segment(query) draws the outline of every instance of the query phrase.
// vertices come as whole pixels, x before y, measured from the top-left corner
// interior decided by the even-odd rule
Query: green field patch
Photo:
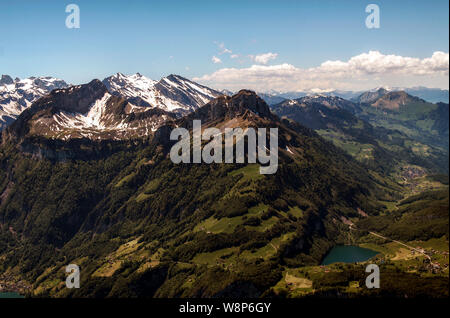
[[[256,180],[264,178],[264,175],[260,173],[260,165],[256,164],[248,164],[246,166],[228,173],[228,176],[235,176],[240,174],[244,175],[243,176],[241,180],[243,181],[252,180]]]
[[[312,281],[303,277],[299,277],[289,274],[289,271],[285,276],[285,281],[289,287],[290,286],[292,289],[301,288],[312,288]]]
[[[143,262],[137,270],[137,272],[143,272],[160,264],[160,260],[165,250],[163,248],[159,248],[154,254],[150,255],[148,254],[150,253],[141,253],[140,258]]]
[[[300,297],[313,292],[313,281],[305,277],[304,272],[300,271],[296,269],[286,269],[283,273],[282,279],[273,287],[273,291],[277,294],[287,294],[291,297]]]
[[[218,250],[213,252],[205,253],[200,253],[195,256],[192,261],[194,263],[199,264],[214,265],[223,264],[227,263],[226,259],[230,257],[230,256],[238,251],[238,247],[234,247],[230,248],[227,248]]]
[[[425,241],[412,241],[408,243],[410,245],[414,247],[420,246],[421,247],[425,249],[432,249],[440,251],[444,251],[448,252],[449,250],[449,241],[444,237],[440,237],[442,238],[433,238],[429,240]]]
[[[352,137],[346,135],[341,133],[328,130],[316,130],[321,136],[330,141],[336,146],[342,149],[352,156],[358,160],[362,160],[373,159],[373,146],[369,144],[365,144],[357,142],[352,140]]]
[[[109,277],[113,275],[122,265],[123,261],[131,259],[135,260],[145,258],[148,253],[144,250],[138,251],[139,247],[144,243],[139,243],[139,238],[135,239],[120,245],[118,249],[110,254],[104,259],[102,265],[91,275],[94,277]]]
[[[213,216],[205,220],[200,223],[194,228],[194,232],[203,231],[216,234],[221,232],[226,233],[232,233],[237,226],[243,224],[247,218],[254,216],[258,216],[267,210],[268,206],[263,204],[259,204],[251,208],[250,208],[246,214],[242,216],[229,217],[225,217],[218,219]]]
[[[268,219],[260,222],[262,223],[257,226],[248,226],[250,229],[258,231],[263,232],[269,229],[279,221],[279,218],[274,216],[273,216]]]
[[[115,186],[116,187],[120,187],[131,181],[135,176],[137,174],[134,172],[130,174],[121,179]]]
[[[41,283],[34,291],[34,294],[37,296],[43,292],[50,289],[54,289],[58,286],[64,284],[60,279],[54,278],[50,278]]]
[[[236,227],[244,222],[241,215],[235,217],[229,218],[225,217],[220,219],[216,219],[215,217],[211,217],[198,224],[194,229],[194,232],[203,231],[216,234],[221,232],[228,233],[232,233]]]
[[[301,209],[297,206],[293,206],[295,207],[290,207],[288,213],[298,218],[302,218],[303,217],[303,213],[302,209]]]
[[[252,250],[246,250],[242,252],[239,256],[240,257],[249,258],[247,259],[261,258],[265,259],[269,258],[277,253],[282,243],[284,243],[291,239],[295,234],[296,233],[286,233],[279,237],[273,239],[266,245],[261,248]]]
[[[385,205],[387,210],[386,212],[390,212],[395,210],[397,207],[397,202],[391,201],[380,201],[381,204]]]
[[[398,248],[397,246],[383,244],[371,243],[361,243],[363,244],[359,244],[360,247],[370,249],[379,252],[385,256],[391,255],[390,256],[396,255],[395,254]]]
[[[116,261],[113,261],[105,263],[95,271],[92,275],[92,277],[111,277],[115,272],[117,270],[121,267],[122,263],[121,259]]]
[[[152,196],[149,194],[141,193],[136,197],[136,201],[139,202],[141,202],[146,200]]]
[[[146,184],[144,188],[144,192],[145,194],[149,194],[153,193],[157,191],[160,185],[161,181],[161,179],[159,178],[157,178],[152,180],[147,184]]]
[[[135,239],[130,241],[120,246],[111,256],[114,257],[118,257],[126,255],[131,253],[137,250],[140,245],[142,245],[142,243],[137,243],[139,242],[139,238],[137,238]]]
[[[239,256],[240,258],[253,259],[259,258],[266,259],[267,259],[276,254],[277,250],[277,247],[271,243],[270,243],[265,246],[261,248],[253,250],[246,250],[242,252]]]
[[[247,215],[259,215],[268,210],[268,206],[262,203],[259,204],[250,208],[248,211]]]

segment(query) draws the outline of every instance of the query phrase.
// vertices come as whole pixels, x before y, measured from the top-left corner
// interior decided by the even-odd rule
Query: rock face
[[[256,116],[265,119],[273,119],[274,117],[266,103],[252,91],[242,90],[232,97],[221,95],[177,121],[175,114],[164,110],[158,107],[138,106],[133,104],[127,99],[121,96],[111,94],[103,83],[98,80],[94,80],[89,83],[56,90],[41,98],[21,114],[18,118],[4,133],[4,139],[34,137],[38,136],[50,139],[62,140],[81,139],[85,138],[93,140],[122,140],[132,138],[144,138],[154,134],[157,129],[164,125],[172,126],[177,125],[189,127],[194,119],[201,119],[204,123],[209,123],[219,120],[246,117],[247,119]],[[178,99],[183,103],[188,102],[193,95],[180,93]],[[169,81],[176,78],[170,77]],[[162,132],[155,135],[159,136]],[[167,132],[162,135],[166,136]]]
[[[426,103],[425,101],[417,97],[412,96],[403,91],[397,91],[395,92],[390,92],[376,100],[372,105],[373,106],[379,108],[387,109],[392,110],[398,110],[402,106],[407,105],[413,103]]]
[[[131,103],[135,105],[140,106],[152,107],[151,103],[152,99],[152,93],[151,89],[156,83],[156,81],[150,79],[138,73],[129,76],[123,75],[121,72],[106,78],[102,81],[110,93],[117,96],[122,96],[128,100]]]
[[[87,113],[90,109],[92,104],[97,100],[102,98],[107,93],[107,89],[100,81],[96,79],[85,85],[73,86],[67,89],[61,89],[52,91],[50,94],[40,99],[36,104],[41,107],[48,104],[52,104],[57,105],[58,109],[69,112]]]
[[[123,97],[111,95],[104,84],[98,80],[94,80],[90,83],[52,91],[51,93],[35,102],[31,107],[24,111],[12,125],[4,133],[5,138],[13,137],[22,138],[33,136],[39,136],[51,139],[67,140],[81,138],[87,138],[93,140],[118,140],[148,136],[167,120],[172,119],[172,114],[158,108],[152,108],[137,106],[130,103]]]
[[[70,86],[65,81],[50,77],[32,77],[21,80],[17,78],[14,81],[9,75],[2,75],[0,82],[0,130],[2,130],[9,125],[26,109],[31,106],[31,104],[41,97],[53,90]]]
[[[159,127],[153,135],[153,142],[163,145],[167,150],[174,142],[170,140],[170,134],[173,128],[178,127],[183,127],[189,129],[193,129],[193,120],[200,120],[203,128],[208,127],[216,127],[220,129],[239,127],[244,128],[253,126],[256,128],[270,126],[270,123],[278,123],[280,119],[276,115],[272,114],[269,107],[264,100],[259,97],[255,92],[247,90],[242,90],[232,96],[228,96],[222,95],[212,100],[208,103],[187,115],[180,118],[167,120],[164,124]],[[283,144],[283,139],[279,142]]]
[[[97,84],[87,87],[83,85],[73,86],[73,93],[61,90],[60,94],[72,94],[61,99],[60,108],[67,111],[73,111],[83,113],[87,111],[91,102],[107,91],[112,95],[125,98],[131,105],[150,108],[159,109],[165,112],[170,112],[178,116],[184,115],[202,106],[214,98],[222,95],[222,93],[177,75],[170,75],[158,81],[152,80],[138,73],[128,76],[118,73],[103,80],[103,85],[96,79]],[[0,131],[11,124],[24,110],[28,108],[37,100],[55,90],[71,86],[62,80],[49,77],[31,77],[23,80],[17,79],[13,80],[9,75],[2,75],[0,82]],[[58,93],[52,97],[58,99]],[[70,101],[77,99],[77,104]],[[81,87],[83,91],[76,89]],[[65,108],[69,105],[70,110]],[[98,93],[96,90],[101,87]],[[92,92],[87,91],[92,88]]]
[[[340,97],[336,96],[328,96],[318,94],[320,95],[315,95],[302,97],[296,100],[299,102],[306,105],[311,106],[316,104],[320,104],[330,109],[343,109],[353,113],[360,110],[359,106],[355,103]]]
[[[6,75],[2,75],[0,81],[0,85],[6,85],[13,84],[14,82],[12,78],[10,76]]]
[[[294,120],[303,125],[312,129],[327,129],[342,128],[356,124],[359,120],[352,114],[358,107],[358,105],[338,97],[324,96],[308,96],[292,100],[287,100],[276,105],[271,106],[272,109],[278,116],[288,118]]]
[[[368,91],[363,93],[356,98],[355,99],[356,102],[365,103],[371,103],[375,101],[379,98],[383,96],[389,92],[387,89],[383,88],[380,88],[372,91]]]
[[[375,107],[385,109],[392,110],[396,110],[405,105],[412,103],[426,103],[426,101],[418,97],[410,95],[406,91],[402,90],[390,90],[383,88],[379,88],[379,89],[372,91],[365,92],[356,98],[355,101],[361,103],[365,104],[369,104]]]
[[[256,115],[262,118],[268,119],[272,119],[276,117],[271,112],[269,107],[264,100],[259,97],[255,92],[247,90],[242,90],[232,96],[221,96],[211,101],[194,112],[184,117],[179,121],[188,123],[195,119],[199,119],[203,122],[213,122],[219,120],[235,118],[245,115],[249,116]]]
[[[111,94],[123,96],[131,103],[138,106],[143,106],[161,109],[179,114],[185,114],[194,110],[202,106],[214,98],[223,94],[221,93],[177,75],[170,75],[163,78],[158,82],[150,79],[138,73],[128,76],[118,73],[114,75],[104,79],[103,82]]]

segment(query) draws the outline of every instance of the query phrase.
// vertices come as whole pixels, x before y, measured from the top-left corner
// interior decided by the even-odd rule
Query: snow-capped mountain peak
[[[154,113],[165,113],[169,112],[178,115],[186,114],[202,106],[211,100],[223,94],[219,92],[180,76],[172,74],[157,81],[151,79],[139,73],[128,75],[117,73],[102,80],[104,90],[109,92],[110,97],[123,97],[128,104],[127,109],[131,112],[143,112],[149,109],[154,109]],[[17,79],[13,80],[9,75],[3,75],[0,79],[0,130],[11,124],[19,115],[33,103],[53,90],[61,90],[69,86],[66,82],[52,77],[31,77],[23,80]],[[64,128],[66,123],[68,128],[74,125],[86,128],[95,123],[94,128],[98,129],[102,127],[96,117],[77,110],[78,114],[70,118],[76,122],[68,122],[64,113],[60,118],[54,118],[59,125],[58,129]],[[76,85],[64,90],[65,95],[74,90],[77,90],[83,85]],[[95,80],[97,86],[101,81]],[[119,125],[115,121],[114,126]]]
[[[187,113],[205,104],[215,97],[221,95],[221,93],[177,75],[172,74],[163,78],[157,82],[146,77],[138,73],[131,75],[125,75],[119,73],[104,79],[103,82],[111,94],[125,97],[131,103],[138,106],[143,106],[157,108],[167,111],[178,113]]]
[[[67,88],[54,90],[49,94],[35,102],[32,107],[20,115],[16,121],[6,130],[6,135],[22,138],[31,135],[41,136],[51,139],[69,140],[74,138],[105,139],[116,140],[148,136],[166,121],[173,118],[171,114],[160,109],[133,105],[121,96],[117,96],[110,94],[104,84],[98,80],[94,80],[87,84],[72,86]]]
[[[152,106],[151,102],[152,96],[151,92],[153,87],[157,82],[138,73],[128,76],[121,73],[116,73],[116,74],[106,78],[103,81],[109,92],[115,95],[122,96],[127,99],[132,103],[136,105],[143,106]]]
[[[139,89],[144,90],[148,89],[150,87],[154,86],[157,82],[149,78],[144,76],[139,73],[136,73],[132,75],[127,76],[121,73],[116,73],[116,74],[110,77],[116,85],[120,84],[125,85],[127,84]]]
[[[394,90],[391,87],[387,86],[379,86],[374,88],[368,91],[372,92],[385,91],[389,92]]]
[[[17,118],[17,116],[21,113],[39,98],[47,94],[52,90],[67,87],[69,86],[64,80],[51,77],[33,77],[22,79],[17,78],[13,80],[9,75],[2,75],[0,82],[0,131]]]

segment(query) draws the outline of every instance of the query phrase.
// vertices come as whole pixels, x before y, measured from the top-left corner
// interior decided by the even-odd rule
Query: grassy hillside
[[[168,157],[168,145],[159,143],[157,138],[151,142],[102,142],[101,146],[88,140],[62,145],[55,141],[26,141],[34,145],[28,153],[18,150],[12,145],[5,144],[0,151],[0,176],[1,272],[22,277],[30,284],[33,295],[112,296],[211,296],[244,294],[250,296],[261,296],[280,279],[285,265],[294,266],[318,264],[326,251],[340,238],[341,219],[356,216],[358,207],[374,215],[380,213],[382,206],[378,200],[391,200],[397,197],[398,190],[375,178],[343,152],[307,129],[271,122],[280,128],[280,145],[289,141],[290,152],[280,147],[280,164],[275,175],[259,175],[259,166],[240,164],[173,164]],[[82,288],[75,292],[67,289],[61,283],[64,267],[71,262],[82,267]],[[48,153],[48,147],[61,155],[49,159],[36,157],[35,153]],[[95,156],[98,147],[109,149],[109,156]],[[63,159],[69,154],[82,154],[82,158]]]
[[[261,175],[257,164],[174,164],[169,157],[170,144],[165,137],[169,127],[161,127],[150,140],[100,141],[81,139],[65,142],[42,138],[18,138],[17,142],[3,141],[0,151],[0,281],[14,282],[28,296],[83,297],[224,297],[299,296],[353,293],[355,288],[348,284],[361,280],[360,265],[334,265],[326,271],[320,267],[321,260],[334,245],[347,243],[372,244],[378,243],[374,238],[366,239],[367,232],[380,224],[386,224],[386,228],[376,229],[383,233],[409,235],[408,240],[424,240],[449,235],[442,230],[446,219],[440,206],[448,203],[441,194],[431,194],[398,203],[407,194],[422,192],[411,180],[421,176],[413,166],[402,172],[406,181],[402,184],[374,169],[369,169],[313,131],[288,120],[280,120],[268,111],[267,105],[245,90],[235,100],[222,97],[193,114],[178,121],[178,125],[190,124],[197,115],[209,126],[277,127],[279,131],[279,167],[274,175]],[[81,289],[65,288],[65,267],[70,263],[81,267]],[[424,285],[424,275],[410,275],[402,265],[387,263],[389,274],[398,270],[416,286]],[[429,290],[420,289],[417,294],[440,295],[446,272],[432,277]],[[384,292],[397,295],[402,293],[403,283],[389,288]],[[446,180],[441,176],[434,176],[421,190]],[[253,100],[252,109],[241,106]],[[351,223],[356,224],[360,231],[351,230]],[[402,230],[414,224],[414,231]],[[387,248],[382,241],[376,248]],[[431,215],[430,224],[424,222]],[[420,236],[424,232],[430,236]]]
[[[449,145],[449,105],[442,103],[434,104],[416,101],[401,106],[397,109],[390,109],[378,108],[368,104],[361,104],[362,112],[358,112],[357,116],[367,121],[373,125],[378,127],[382,127],[393,130],[397,130],[405,134],[409,137],[429,146],[434,146],[442,149],[448,153]]]
[[[423,132],[416,129],[412,132],[405,128],[407,124],[412,126],[421,125],[426,126],[425,121],[421,122],[410,119],[399,126],[393,125],[383,119],[378,119],[379,115],[390,111],[377,109],[373,106],[360,106],[344,100],[337,100],[341,103],[336,107],[331,107],[326,104],[327,100],[323,97],[323,101],[312,102],[301,99],[294,101],[288,101],[272,106],[273,111],[281,117],[288,118],[317,131],[323,137],[345,151],[359,161],[365,164],[368,168],[387,175],[396,175],[404,166],[411,165],[419,166],[431,173],[448,173],[448,147],[435,146],[418,135],[423,136]],[[424,117],[426,113],[420,106],[409,105],[406,113],[402,108],[397,112],[390,112],[393,118],[401,117],[410,118],[416,118],[419,114]],[[429,127],[440,126],[439,130],[432,130],[437,139],[445,128],[445,119],[440,119],[441,125],[430,116],[428,120]],[[428,112],[433,115],[438,106],[433,104],[425,104],[431,107]]]

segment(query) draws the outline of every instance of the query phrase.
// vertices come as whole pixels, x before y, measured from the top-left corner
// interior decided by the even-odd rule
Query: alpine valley
[[[448,201],[449,105],[417,97],[414,91],[380,89],[356,94],[301,94],[297,96],[260,94],[244,89],[235,93],[215,90],[177,75],[169,75],[156,82],[140,74],[128,75],[118,73],[102,80],[95,79],[84,85],[71,85],[61,80],[48,77],[15,79],[3,74],[0,83],[0,292],[18,292],[28,297],[348,297],[448,297],[449,205]],[[271,175],[259,174],[259,165],[246,163],[174,164],[168,156],[174,141],[169,138],[172,128],[192,129],[193,120],[201,120],[203,128],[278,128],[278,171]],[[375,256],[360,262],[339,262],[321,265],[328,252],[338,245],[352,245],[376,251]],[[365,268],[368,263],[378,264],[384,280],[379,289],[367,289]],[[66,267],[69,263],[79,265],[81,272],[80,288],[66,289]],[[425,90],[430,96],[436,91]]]

